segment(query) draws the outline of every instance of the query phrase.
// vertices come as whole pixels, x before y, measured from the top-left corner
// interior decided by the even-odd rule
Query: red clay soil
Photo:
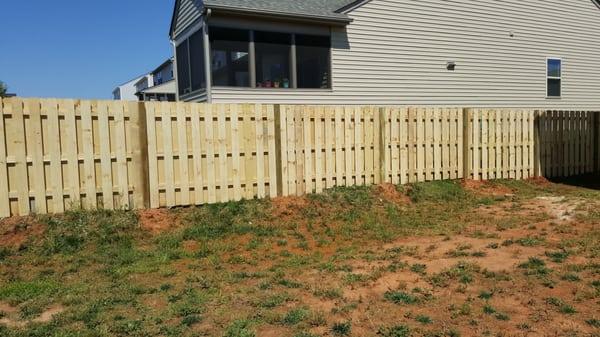
[[[464,179],[461,183],[464,189],[480,195],[497,196],[503,196],[510,195],[514,193],[511,189],[505,186],[499,185],[491,181],[479,181]]]
[[[285,197],[280,197],[272,199],[271,203],[272,207],[272,216],[278,219],[288,220],[296,215],[300,213],[300,211],[308,206],[310,202],[304,197],[290,196]]]
[[[7,247],[19,248],[31,237],[40,235],[45,231],[45,227],[41,224],[37,223],[32,217],[12,217],[0,220],[0,246]]]
[[[535,177],[527,179],[527,182],[529,182],[535,185],[542,187],[547,187],[551,185],[552,183],[547,179],[543,177]]]
[[[142,210],[138,212],[139,219],[141,228],[146,230],[154,234],[159,234],[174,228],[177,226],[177,219],[166,209],[149,209],[145,210]]]
[[[387,183],[376,186],[376,191],[377,195],[380,199],[384,200],[400,205],[410,204],[411,202],[410,198],[405,194],[400,192],[395,185]]]

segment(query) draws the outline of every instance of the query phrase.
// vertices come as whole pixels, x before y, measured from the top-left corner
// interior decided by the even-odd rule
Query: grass
[[[379,328],[378,335],[385,337],[410,337],[411,335],[411,330],[408,326],[404,325],[394,325],[396,326],[388,327]]]
[[[249,200],[185,209],[163,211],[174,224],[161,234],[152,234],[142,228],[136,211],[70,211],[63,215],[35,217],[31,219],[45,228],[43,235],[31,235],[22,246],[0,248],[0,304],[15,308],[1,313],[0,318],[25,324],[21,327],[0,326],[0,335],[10,337],[33,336],[184,336],[253,337],[272,330],[281,335],[298,337],[349,336],[371,331],[385,337],[422,336],[459,336],[458,331],[447,328],[474,329],[494,322],[515,330],[518,323],[491,303],[510,291],[531,298],[531,305],[539,312],[550,309],[593,328],[598,326],[596,314],[588,310],[600,297],[599,265],[591,262],[568,265],[568,261],[592,261],[599,253],[600,235],[582,225],[577,231],[538,224],[539,215],[516,215],[530,199],[540,194],[585,195],[591,205],[599,195],[557,186],[540,188],[528,182],[497,182],[517,191],[511,200],[498,200],[466,191],[460,182],[445,181],[396,187],[411,200],[397,203],[383,197],[376,187],[337,188],[301,199],[279,200]],[[522,250],[538,252],[505,271],[488,271],[486,260],[504,252]],[[577,292],[562,292],[564,298],[546,299],[539,290],[541,286],[574,287],[576,282]],[[43,313],[58,306],[65,310],[48,323],[29,324]],[[525,229],[531,234],[519,239],[510,234],[511,229]],[[435,264],[449,257],[465,260],[446,265]],[[528,323],[534,330],[542,324],[534,321]],[[560,230],[560,241],[549,239]],[[481,245],[464,244],[481,240]]]
[[[402,291],[389,291],[384,294],[384,298],[387,300],[396,304],[403,304],[410,305],[419,302],[419,299],[415,296]]]
[[[340,323],[336,323],[332,326],[331,331],[335,336],[350,336],[352,330],[352,326],[350,322],[342,322]]]
[[[7,301],[13,305],[17,305],[24,302],[41,298],[51,297],[61,290],[61,286],[57,282],[49,280],[37,280],[33,281],[16,281],[0,288],[0,300]]]
[[[566,303],[561,299],[553,297],[551,297],[546,299],[546,303],[553,306],[557,308],[560,313],[567,314],[571,315],[577,313],[576,309],[572,306]]]

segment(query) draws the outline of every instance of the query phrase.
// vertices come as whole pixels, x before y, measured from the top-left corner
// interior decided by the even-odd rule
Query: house
[[[178,98],[184,101],[326,104],[417,104],[438,105],[595,108],[600,107],[600,68],[597,61],[600,54],[600,0],[479,0],[223,0],[176,0],[169,36],[175,48]]]
[[[134,101],[139,99],[136,95],[137,91],[136,84],[147,76],[145,75],[139,76],[120,85],[116,87],[113,91],[113,99],[117,100]]]
[[[174,77],[174,60],[171,58],[164,62],[147,76],[147,80],[141,80],[137,89],[136,94],[141,101],[176,101],[176,87]]]
[[[146,75],[141,77],[135,84],[135,90],[136,96],[141,92],[146,89],[153,86],[154,84],[154,80],[153,75],[154,74],[150,73]]]
[[[140,76],[117,87],[113,92],[113,97],[115,100],[144,101],[176,101],[176,87],[174,77],[174,60],[169,58],[154,70],[144,75]]]

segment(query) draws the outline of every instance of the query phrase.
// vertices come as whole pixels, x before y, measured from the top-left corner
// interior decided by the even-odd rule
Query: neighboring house
[[[116,100],[135,101],[139,99],[136,95],[137,91],[136,85],[138,82],[146,77],[146,75],[136,77],[136,78],[120,85],[113,90],[113,99]]]
[[[422,104],[443,105],[595,108],[600,107],[600,68],[597,63],[600,52],[600,9],[596,0],[452,0],[203,0],[176,0],[170,34],[175,48],[178,97],[186,101],[296,103],[313,104]]]
[[[153,77],[153,86],[157,86],[170,81],[174,79],[174,60],[171,58],[167,60],[153,71],[151,73]]]
[[[162,64],[150,73],[146,81],[141,81],[140,85],[136,94],[142,101],[176,101],[176,87],[174,77],[174,63],[173,59],[169,59]]]
[[[152,73],[151,73],[144,76],[138,80],[135,84],[136,95],[146,89],[153,86],[154,85],[154,81]]]

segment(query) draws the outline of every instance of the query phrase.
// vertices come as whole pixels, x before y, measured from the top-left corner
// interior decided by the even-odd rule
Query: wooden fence
[[[326,106],[240,104],[194,104],[188,103],[100,101],[8,98],[0,101],[0,217],[32,213],[56,213],[72,207],[97,208],[132,208],[185,206],[244,199],[318,193],[330,187],[375,184],[385,182],[397,184],[446,179],[524,179],[535,176],[560,177],[600,171],[600,113],[585,111],[550,111],[530,109],[474,109],[430,107]]]

